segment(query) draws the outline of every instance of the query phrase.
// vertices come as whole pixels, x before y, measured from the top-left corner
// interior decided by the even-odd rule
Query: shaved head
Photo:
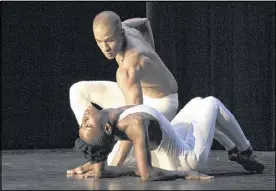
[[[119,14],[118,16],[115,12],[109,11],[104,11],[96,15],[93,21],[93,29],[101,25],[108,26],[116,28],[116,30],[120,30],[122,27],[121,18],[120,20]]]

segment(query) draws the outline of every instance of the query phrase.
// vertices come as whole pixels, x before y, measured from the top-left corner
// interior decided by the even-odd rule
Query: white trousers
[[[218,130],[241,151],[246,150],[250,145],[250,143],[245,136],[239,124],[231,112],[224,106],[220,100],[211,96],[203,99],[199,97],[193,99],[184,106],[175,117],[171,122],[172,127],[179,136],[183,138],[184,142],[194,140],[194,148],[187,148],[186,155],[179,155],[178,158],[179,163],[178,169],[185,170],[194,169],[192,170],[197,170],[205,167],[213,141],[215,130]],[[190,134],[187,135],[187,128],[181,125],[182,123],[191,124]],[[160,167],[165,167],[166,162],[163,163],[159,161]],[[188,161],[189,157],[193,160]],[[191,154],[192,156],[186,156]]]
[[[118,86],[116,82],[106,81],[81,81],[72,85],[70,89],[70,104],[71,108],[75,115],[77,121],[80,126],[83,115],[86,108],[91,105],[91,102],[96,104],[103,108],[115,108],[120,107],[125,105],[125,100],[122,92]],[[170,122],[176,114],[178,109],[178,94],[171,94],[161,98],[156,98],[156,99],[148,97],[144,95],[143,98],[143,104],[151,107],[157,110],[162,113]],[[119,147],[119,142],[117,142],[108,157],[108,164],[111,163]]]
[[[199,97],[193,99],[186,104],[179,112],[171,122],[166,119],[159,113],[154,115],[160,122],[161,128],[164,129],[162,140],[158,148],[151,152],[152,166],[168,170],[199,170],[205,167],[213,141],[215,129],[219,130],[240,150],[246,150],[250,145],[250,143],[245,136],[240,126],[235,118],[227,108],[216,98],[211,96],[203,99]],[[124,165],[129,166],[136,166],[135,158],[127,161]]]

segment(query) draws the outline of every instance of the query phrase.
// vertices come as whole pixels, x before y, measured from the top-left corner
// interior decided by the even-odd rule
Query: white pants
[[[157,149],[151,152],[152,166],[168,170],[199,170],[205,167],[213,141],[215,129],[219,130],[240,150],[246,150],[250,145],[249,141],[246,138],[241,128],[235,118],[227,108],[216,98],[211,96],[206,98],[195,98],[188,102],[183,109],[182,108],[172,121],[164,120],[161,115],[156,115],[158,120],[163,122],[160,123],[165,131],[162,137],[162,141]],[[123,165],[131,166],[135,166],[135,160],[133,160]]]
[[[173,128],[176,134],[179,134],[176,138],[178,147],[174,149],[178,152],[174,152],[174,156],[165,155],[164,150],[160,151],[160,149],[152,152],[153,156],[153,166],[169,170],[199,170],[205,167],[213,141],[215,129],[220,130],[228,139],[232,141],[239,150],[245,150],[250,146],[250,142],[246,138],[241,128],[235,118],[227,108],[216,98],[211,96],[206,98],[194,98],[182,109],[180,111],[171,122],[171,127],[167,128]],[[179,145],[183,145],[183,147],[179,147]]]
[[[103,108],[115,108],[120,107],[125,105],[125,100],[122,92],[118,86],[116,82],[106,81],[81,81],[72,85],[70,89],[70,106],[74,113],[76,118],[79,125],[81,125],[83,115],[86,108],[91,105],[91,102],[96,104]],[[148,97],[143,94],[143,104],[151,107],[157,110],[162,113],[170,122],[176,114],[178,109],[178,94],[172,94],[161,98],[156,98],[156,99]],[[118,150],[119,142],[117,142],[108,157],[108,165],[112,162],[116,152]]]

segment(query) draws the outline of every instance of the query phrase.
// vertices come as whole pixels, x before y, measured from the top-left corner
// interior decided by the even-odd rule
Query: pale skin
[[[78,176],[86,178],[91,177],[95,178],[116,177],[126,175],[132,175],[140,176],[141,180],[144,181],[171,180],[177,179],[196,180],[205,180],[213,178],[213,177],[194,171],[169,171],[158,168],[153,167],[151,164],[151,160],[150,147],[155,148],[156,144],[154,138],[149,139],[149,134],[147,129],[150,123],[151,123],[157,120],[149,115],[145,113],[137,113],[129,115],[123,119],[119,121],[117,121],[120,114],[126,109],[131,106],[125,106],[125,107],[96,112],[90,109],[91,113],[87,114],[85,124],[81,127],[80,132],[80,137],[85,137],[89,134],[85,140],[88,141],[97,135],[97,131],[100,126],[103,125],[106,132],[112,132],[114,128],[118,128],[122,132],[130,139],[126,141],[133,143],[135,155],[137,163],[137,170],[132,168],[110,167],[105,166],[105,161],[98,163],[89,163],[89,171]]]
[[[148,18],[135,18],[126,20],[121,23],[119,16],[112,12],[107,12],[98,14],[93,21],[93,33],[98,46],[106,57],[109,59],[116,59],[118,66],[116,77],[117,83],[124,96],[126,105],[143,104],[143,95],[154,98],[160,98],[170,94],[177,93],[178,87],[176,80],[155,51],[153,35]],[[121,166],[125,160],[122,157],[123,153],[129,153],[132,147],[131,142],[120,141],[120,146],[111,164],[113,166]],[[89,170],[88,163],[71,171],[81,173]]]
[[[104,18],[94,21],[93,26],[94,37],[99,47],[105,56],[109,59],[113,59],[115,58],[119,66],[116,74],[117,82],[123,93],[127,104],[131,104],[142,103],[142,94],[154,98],[159,98],[171,94],[176,93],[178,88],[176,80],[157,54],[154,49],[154,45],[152,33],[150,27],[149,22],[146,18],[140,19],[130,19],[122,22],[119,29],[110,22],[112,21],[105,21],[105,16]],[[126,42],[125,48],[122,46],[124,40]]]

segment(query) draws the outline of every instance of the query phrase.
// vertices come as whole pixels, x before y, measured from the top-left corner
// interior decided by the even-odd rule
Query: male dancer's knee
[[[76,97],[74,96],[79,96],[83,93],[84,89],[84,81],[80,81],[75,83],[70,87],[69,91],[69,95],[70,99],[74,99]]]
[[[217,106],[220,101],[219,99],[213,96],[209,96],[204,99],[207,101],[209,101],[207,102],[213,105]]]

